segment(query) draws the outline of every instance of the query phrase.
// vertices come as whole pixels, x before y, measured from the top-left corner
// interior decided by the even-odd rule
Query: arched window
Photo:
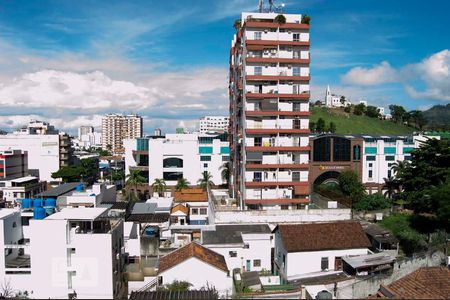
[[[166,168],[182,168],[183,166],[183,160],[179,158],[167,158],[163,160],[163,167]]]
[[[16,222],[13,222],[12,227],[14,228],[18,227],[17,226]]]
[[[357,145],[353,146],[353,160],[358,161],[360,160],[361,153],[361,149],[360,145]]]

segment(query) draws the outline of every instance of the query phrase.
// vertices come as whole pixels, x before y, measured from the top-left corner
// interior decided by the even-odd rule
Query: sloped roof
[[[349,221],[338,221],[340,222],[300,224],[279,224],[274,230],[274,232],[278,230],[281,236],[283,245],[287,252],[315,251],[364,248],[370,247],[370,243],[359,222]]]
[[[176,191],[174,194],[174,198],[175,202],[206,202],[208,201],[208,197],[206,192],[201,189],[183,189],[180,191]]]
[[[149,300],[154,299],[162,300],[169,299],[167,300],[178,299],[185,299],[183,300],[192,299],[218,299],[218,295],[215,291],[211,290],[189,290],[187,291],[144,291],[138,292],[140,291],[132,291],[129,300]]]
[[[216,225],[215,230],[202,230],[202,240],[204,245],[236,244],[243,243],[242,234],[269,234],[272,232],[267,224],[235,224],[231,225]]]
[[[175,214],[174,213],[179,211],[187,215],[188,215],[189,211],[189,209],[185,206],[181,204],[179,204],[175,206],[171,209],[171,214]]]
[[[172,252],[166,255],[160,259],[159,264],[159,268],[158,272],[161,273],[181,263],[190,258],[194,257],[225,272],[229,271],[226,264],[224,257],[220,254],[215,252],[200,245],[195,242],[191,242],[191,243]]]
[[[394,298],[419,299],[450,299],[450,270],[445,267],[424,267],[394,282],[386,287],[382,285],[378,294],[383,297]]]

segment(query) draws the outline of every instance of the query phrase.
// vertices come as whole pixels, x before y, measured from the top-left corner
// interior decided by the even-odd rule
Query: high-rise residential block
[[[229,117],[227,116],[206,116],[202,118],[201,117],[199,124],[199,129],[200,133],[213,133],[218,132],[222,133],[228,131],[229,121]]]
[[[135,115],[128,115],[108,114],[102,118],[102,149],[109,149],[115,153],[124,153],[123,140],[126,139],[131,139],[138,138],[142,137],[143,131],[143,121],[141,116]]]
[[[243,209],[298,209],[309,203],[309,185],[308,178],[309,156],[309,144],[310,54],[310,45],[309,24],[304,24],[301,14],[283,14],[285,21],[275,12],[262,13],[244,12],[241,16],[240,23],[231,45],[230,58],[230,82],[229,86],[230,104],[230,125],[229,129],[232,166],[231,192]]]

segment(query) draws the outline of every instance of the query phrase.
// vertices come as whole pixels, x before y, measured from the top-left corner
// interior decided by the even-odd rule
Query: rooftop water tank
[[[36,207],[33,212],[33,215],[34,219],[41,220],[39,219],[44,219],[46,216],[46,212],[44,208],[42,207]]]
[[[32,207],[33,203],[33,201],[32,200],[28,198],[24,198],[22,201],[22,209],[27,209]]]
[[[56,207],[56,200],[52,198],[47,198],[46,200],[45,198],[44,206],[47,207]]]
[[[76,186],[76,191],[80,192],[84,190],[84,184],[80,184]]]
[[[42,207],[44,203],[44,200],[42,199],[34,199],[33,204],[33,205],[36,209],[38,207]]]

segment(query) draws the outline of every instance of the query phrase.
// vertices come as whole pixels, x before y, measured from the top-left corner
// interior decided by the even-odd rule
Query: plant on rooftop
[[[211,181],[212,177],[213,176],[209,173],[211,172],[204,171],[202,174],[202,178],[199,179],[197,183],[202,189],[206,191],[209,188],[214,184],[212,180]]]
[[[192,284],[186,281],[181,281],[175,280],[171,283],[166,284],[162,287],[157,288],[158,291],[162,291],[181,292],[188,291]]]
[[[310,22],[310,18],[311,20],[310,16],[306,15],[303,15],[302,17],[301,24],[308,24],[309,26]]]
[[[163,196],[163,194],[166,189],[166,184],[164,180],[165,179],[155,179],[154,183],[152,185],[153,192],[159,193],[158,194],[159,196]]]
[[[226,182],[227,186],[229,182],[230,172],[230,164],[231,163],[227,162],[220,167],[221,171],[221,176],[222,180]]]
[[[238,19],[234,21],[233,27],[237,30],[239,30],[241,27],[241,21],[242,20]]]
[[[280,24],[285,24],[286,22],[286,17],[284,15],[281,14],[277,15],[274,19],[274,21]]]
[[[179,178],[176,185],[175,190],[178,191],[182,191],[180,190],[185,189],[189,188],[189,186],[190,182],[187,179],[183,178]]]

